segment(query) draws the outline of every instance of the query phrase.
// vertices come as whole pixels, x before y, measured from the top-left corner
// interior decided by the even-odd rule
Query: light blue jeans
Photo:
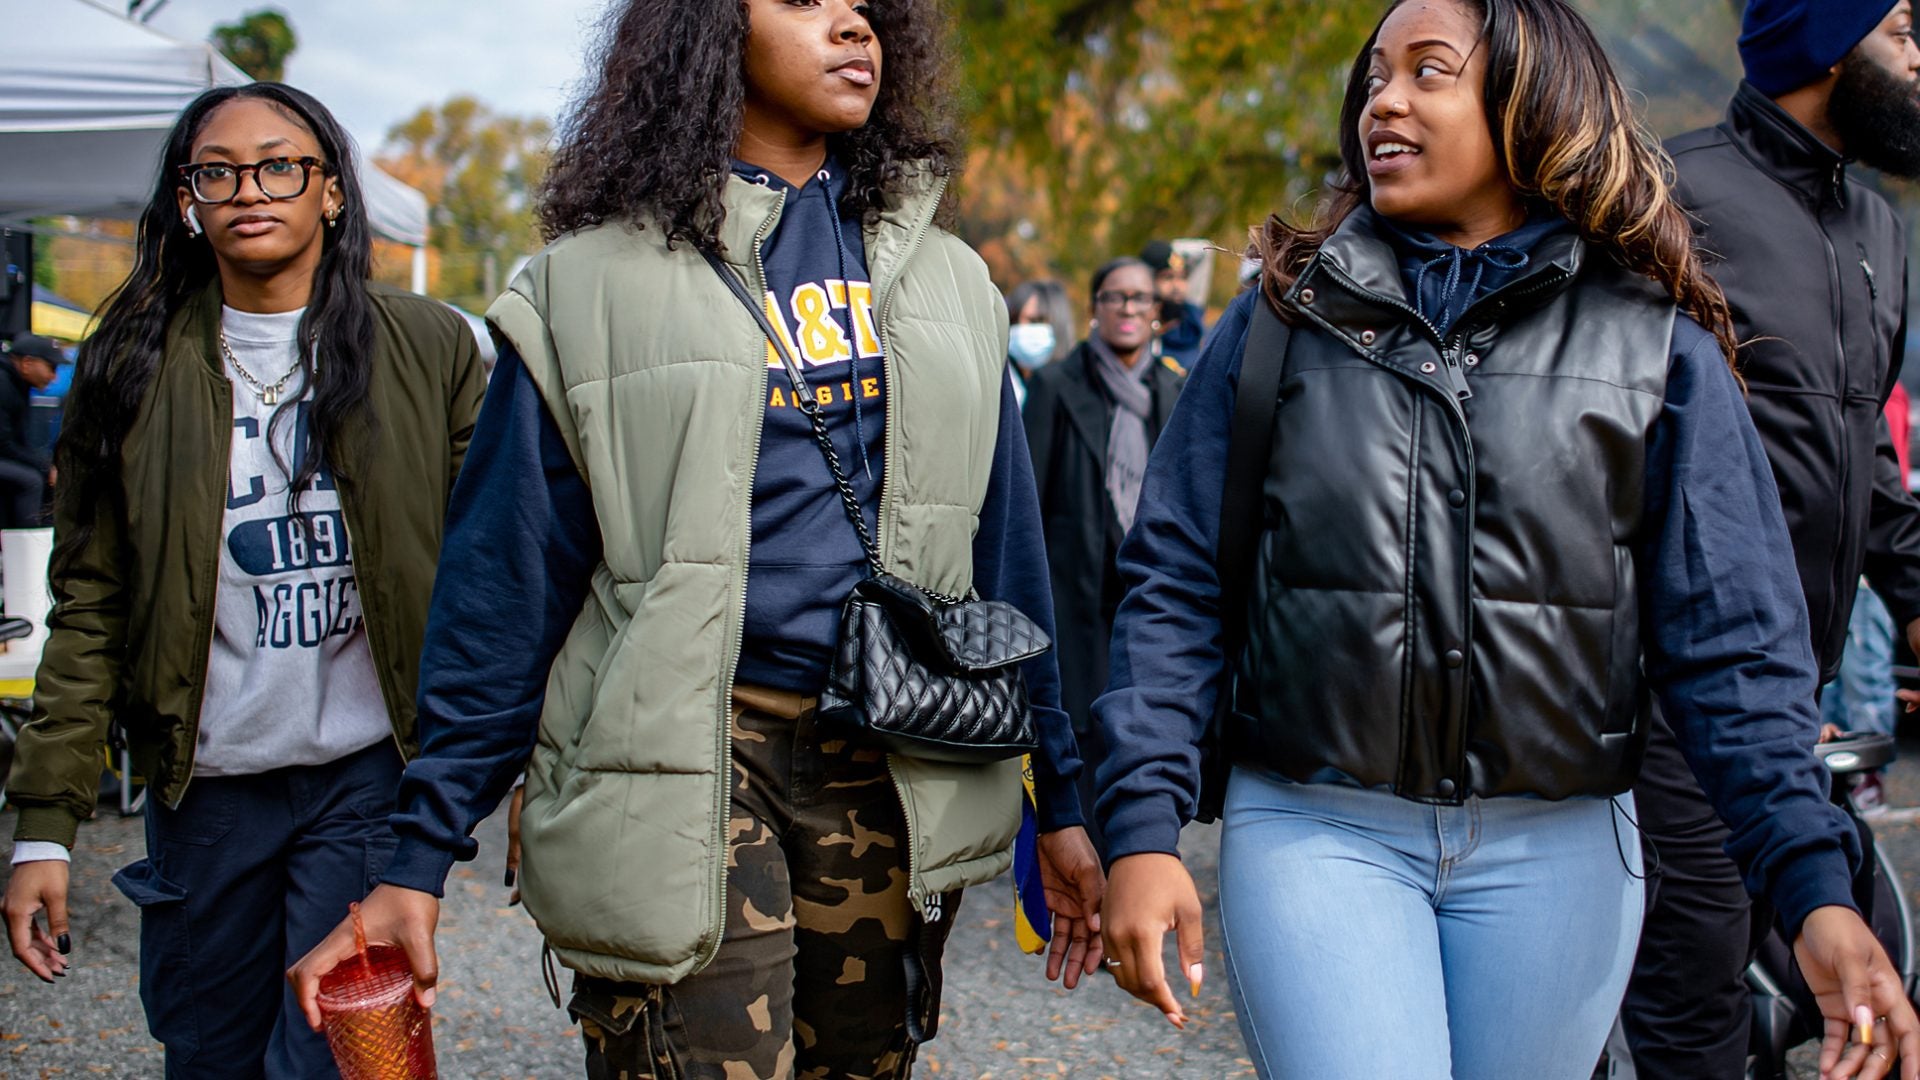
[[[1850,732],[1892,734],[1898,718],[1892,664],[1895,629],[1891,615],[1879,597],[1863,584],[1859,587],[1850,619],[1848,637],[1839,675],[1822,690],[1822,720]]]
[[[1557,802],[1519,798],[1473,799],[1461,807],[1434,807],[1375,791],[1323,784],[1292,784],[1236,768],[1228,788],[1220,862],[1220,903],[1228,970],[1243,1036],[1262,1077],[1295,1080],[1588,1080],[1602,1049],[1631,972],[1643,914],[1640,840],[1631,820],[1632,796]]]

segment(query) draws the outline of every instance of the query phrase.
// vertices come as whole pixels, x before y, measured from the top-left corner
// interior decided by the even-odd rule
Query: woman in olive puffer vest
[[[422,636],[447,501],[468,445],[485,381],[477,341],[447,305],[369,282],[372,235],[350,141],[318,101],[287,86],[261,83],[206,92],[175,123],[136,242],[136,265],[82,350],[59,449],[50,631],[37,675],[34,721],[22,731],[7,794],[20,810],[5,909],[16,957],[43,979],[64,975],[70,947],[88,948],[87,926],[67,927],[67,850],[94,806],[105,748],[122,739],[147,787],[147,856],[122,870],[114,882],[141,910],[140,989],[152,1034],[165,1046],[167,1075],[331,1075],[333,1058],[285,993],[284,966],[318,941],[366,891],[395,848],[389,825],[403,757],[415,747],[413,704]]]
[[[369,931],[408,947],[423,997],[436,975],[430,934],[445,874],[525,765],[521,895],[559,961],[577,972],[569,1008],[582,1024],[589,1075],[903,1076],[937,1021],[937,964],[960,892],[1007,867],[1023,800],[1018,762],[968,767],[887,754],[818,725],[815,714],[848,592],[869,570],[804,413],[758,324],[702,255],[711,251],[747,286],[801,365],[890,572],[938,592],[1006,600],[1050,625],[1046,569],[1031,471],[1006,370],[1006,311],[977,255],[935,223],[954,161],[940,118],[938,17],[930,3],[752,0],[739,8],[635,3],[615,11],[598,78],[559,145],[540,209],[550,242],[488,312],[502,349],[473,457],[457,491],[423,663],[423,751],[403,780],[399,854],[364,909]],[[1042,864],[1052,879],[1069,986],[1092,967],[1086,931],[1103,882],[1077,807],[1074,745],[1050,655],[1026,665],[1042,745],[1034,760]],[[303,996],[352,942],[344,930],[295,972]]]

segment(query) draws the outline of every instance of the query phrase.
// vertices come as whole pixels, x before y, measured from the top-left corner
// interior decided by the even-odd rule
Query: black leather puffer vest
[[[1229,744],[1235,757],[1300,781],[1380,786],[1421,802],[1458,803],[1470,794],[1562,797],[1619,793],[1629,787],[1645,740],[1649,695],[1643,678],[1633,542],[1642,520],[1646,444],[1663,406],[1675,307],[1660,288],[1565,233],[1540,242],[1527,271],[1467,309],[1444,340],[1409,304],[1393,252],[1364,208],[1331,237],[1288,296],[1297,317],[1285,359],[1245,648],[1239,660]]]

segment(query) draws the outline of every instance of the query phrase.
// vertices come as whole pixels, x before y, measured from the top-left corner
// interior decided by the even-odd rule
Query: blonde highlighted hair
[[[1489,126],[1506,179],[1521,197],[1546,203],[1572,223],[1584,240],[1661,285],[1682,309],[1711,333],[1732,365],[1737,342],[1725,295],[1704,267],[1689,220],[1673,196],[1673,163],[1638,120],[1601,44],[1583,18],[1564,0],[1453,0],[1482,18],[1481,46],[1487,53],[1484,96]],[[1252,231],[1250,254],[1262,262],[1262,289],[1278,311],[1286,311],[1280,301],[1328,237],[1366,199],[1365,152],[1358,126],[1366,107],[1369,61],[1380,31],[1377,25],[1354,62],[1343,103],[1340,139],[1344,173],[1317,224],[1300,228],[1275,215]]]

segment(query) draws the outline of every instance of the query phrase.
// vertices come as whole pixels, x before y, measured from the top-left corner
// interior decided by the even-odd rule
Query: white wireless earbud
[[[197,215],[197,208],[189,207],[186,213],[186,221],[190,235],[198,237],[204,230]]]

